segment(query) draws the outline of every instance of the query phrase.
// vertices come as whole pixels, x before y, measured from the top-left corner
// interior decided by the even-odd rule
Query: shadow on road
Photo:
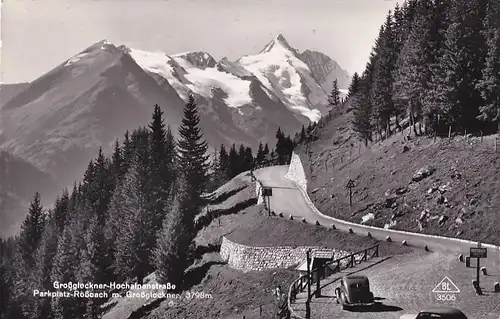
[[[375,303],[375,304],[371,306],[354,308],[348,310],[348,311],[353,312],[394,312],[401,311],[404,309],[403,308],[395,306],[387,305],[380,303]]]

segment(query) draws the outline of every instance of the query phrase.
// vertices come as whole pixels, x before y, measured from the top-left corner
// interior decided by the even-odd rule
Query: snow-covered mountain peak
[[[259,54],[241,57],[236,62],[256,76],[259,80],[268,90],[271,95],[277,96],[288,108],[307,117],[312,121],[316,121],[320,119],[321,114],[326,112],[327,96],[325,92],[315,80],[308,65],[298,58],[298,52],[292,47],[291,47],[282,34],[278,34]]]
[[[217,66],[217,61],[208,53],[204,51],[196,51],[192,52],[179,53],[171,56],[180,64],[184,66],[183,63],[185,61],[192,65],[192,66],[204,69],[207,68],[213,68]]]
[[[277,50],[283,51],[283,50],[292,52],[292,53],[296,54],[297,50],[291,46],[285,38],[280,32],[272,41],[267,44],[261,52],[261,53],[265,53]]]
[[[95,43],[85,50],[84,52],[87,51],[101,50],[112,51],[116,50],[116,46],[112,44],[109,40],[105,39]]]
[[[100,41],[93,44],[79,53],[73,56],[65,62],[64,66],[66,67],[74,64],[80,61],[84,58],[86,58],[94,56],[94,57],[99,55],[103,52],[112,53],[117,53],[118,48],[110,42],[105,39]]]

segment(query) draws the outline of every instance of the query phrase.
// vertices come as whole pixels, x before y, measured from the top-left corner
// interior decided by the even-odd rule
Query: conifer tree
[[[245,146],[242,144],[240,144],[240,146],[238,150],[238,174],[244,171],[247,165],[246,161]]]
[[[227,181],[228,177],[229,160],[229,156],[224,145],[222,143],[220,148],[218,157],[219,161],[219,177],[221,182],[223,182]]]
[[[191,94],[189,100],[184,109],[184,116],[182,120],[182,124],[179,129],[178,151],[179,153],[178,161],[186,180],[187,187],[193,208],[192,215],[196,214],[196,210],[200,209],[202,204],[201,194],[205,191],[207,182],[208,158],[209,157],[206,153],[208,149],[208,144],[203,138],[199,125],[200,120],[194,98]]]
[[[158,234],[156,246],[152,255],[152,261],[155,266],[158,279],[160,283],[165,283],[169,282],[178,285],[182,283],[184,270],[182,266],[186,264],[187,255],[186,250],[188,230],[187,230],[183,219],[188,213],[185,209],[186,192],[185,183],[182,176],[178,179],[177,185],[178,191],[174,199],[171,211],[167,215],[162,224],[162,228]]]
[[[377,121],[380,130],[385,130],[387,135],[391,134],[390,123],[390,119],[394,112],[394,104],[392,100],[392,92],[393,78],[392,74],[396,60],[396,55],[394,50],[395,44],[393,30],[392,14],[389,11],[379,39],[378,57],[375,66],[375,70],[373,82],[372,94],[374,111],[373,113]]]
[[[235,144],[233,144],[229,152],[228,159],[228,171],[229,173],[228,178],[231,179],[240,173],[239,168],[240,170],[239,163],[239,159]]]
[[[57,228],[57,230],[58,234],[62,234],[62,232],[66,223],[67,218],[68,214],[69,196],[68,190],[65,188],[60,196],[57,197],[54,206],[53,212],[54,218]]]
[[[96,158],[94,163],[94,177],[93,182],[90,186],[90,190],[95,201],[91,201],[93,208],[97,214],[98,218],[99,225],[103,226],[105,221],[109,203],[112,193],[113,183],[111,174],[110,163],[109,159],[104,156],[103,152],[102,147],[100,147]]]
[[[269,152],[269,148],[267,142],[264,146],[264,152],[263,152],[266,157],[268,155],[270,151]]]
[[[474,120],[479,114],[479,107],[482,103],[480,92],[477,85],[482,76],[481,72],[483,68],[486,55],[486,43],[483,32],[483,21],[485,13],[485,1],[465,1],[453,0],[449,11],[450,23],[446,31],[445,50],[439,61],[440,72],[434,75],[435,85],[432,92],[433,96],[441,110],[443,123],[446,127],[451,126],[454,131],[463,132],[467,130],[471,132],[478,131],[478,122]]]
[[[287,155],[288,155],[287,142],[284,134],[281,130],[279,126],[278,129],[276,133],[276,140],[277,138],[276,146],[275,150],[277,158],[277,162],[276,165],[283,165],[286,163]]]
[[[263,165],[265,157],[264,151],[264,147],[262,143],[263,142],[260,142],[258,148],[255,159],[255,162],[257,166]]]
[[[52,212],[47,220],[40,244],[35,254],[35,266],[31,274],[34,285],[33,288],[42,291],[48,291],[53,290],[51,276],[53,262],[57,251],[58,241],[58,230],[57,221],[54,214]],[[51,299],[47,298],[33,298],[34,306],[31,314],[30,315],[31,318],[52,318]]]
[[[348,97],[352,97],[353,96],[358,92],[359,88],[360,77],[359,76],[357,72],[355,72],[352,79],[351,83],[348,90]]]
[[[333,84],[332,89],[328,98],[329,107],[333,108],[339,105],[340,103],[340,92],[338,86],[338,82],[336,78],[333,82]]]
[[[299,136],[299,140],[301,143],[305,141],[307,137],[307,136],[304,125],[302,125],[302,128]]]
[[[28,213],[21,226],[21,230],[17,242],[14,263],[15,271],[14,276],[13,299],[19,304],[22,315],[29,318],[34,313],[37,301],[32,294],[27,294],[26,291],[32,291],[35,287],[36,282],[33,274],[35,267],[35,254],[39,246],[44,231],[45,223],[45,216],[41,202],[40,194],[37,192],[31,202]]]
[[[91,206],[88,203],[84,205],[83,199],[77,195],[73,210],[69,216],[68,224],[64,229],[62,236],[59,238],[56,253],[53,259],[53,265],[51,271],[51,280],[63,283],[74,282],[78,281],[77,274],[81,261],[81,252],[85,246],[84,236],[86,228],[88,224],[88,212],[83,208]],[[51,308],[54,315],[54,319],[59,319],[72,318],[77,314],[81,314],[85,313],[85,300],[78,298],[55,298],[51,304]]]
[[[119,223],[120,227],[115,244],[116,248],[114,266],[115,274],[121,279],[133,278],[137,277],[139,281],[153,269],[150,263],[150,255],[155,244],[155,235],[154,214],[148,210],[148,198],[146,195],[148,188],[147,184],[148,180],[145,176],[145,167],[141,165],[141,161],[138,154],[136,160],[133,161],[125,177],[124,183],[121,186],[121,194],[114,199],[122,199],[121,207],[113,206],[113,216],[115,219],[117,214],[124,219]],[[118,208],[122,210],[118,214],[114,210]],[[110,230],[108,230],[108,240]]]
[[[369,100],[369,92],[364,80],[362,80],[360,84],[359,90],[353,97],[353,116],[352,125],[353,129],[357,134],[360,140],[364,142],[366,147],[368,146],[368,142],[372,140],[372,126],[371,122],[372,114],[371,104]]]
[[[111,159],[111,164],[110,170],[111,176],[113,183],[113,188],[114,188],[119,180],[123,177],[124,171],[124,164],[123,151],[118,140],[118,139],[115,141],[113,153]]]
[[[170,175],[170,179],[168,185],[169,188],[171,189],[175,183],[176,178],[177,174],[176,173],[178,169],[176,159],[176,142],[172,130],[169,124],[167,127],[166,135],[165,158],[165,164],[168,168],[168,172]],[[171,190],[169,200],[170,202],[173,195]]]
[[[41,203],[41,198],[39,193],[37,192],[31,202],[28,213],[21,226],[21,233],[20,231],[18,246],[19,260],[22,264],[22,267],[26,269],[32,269],[34,265],[34,254],[38,246],[43,234],[45,221],[45,217]]]
[[[499,131],[500,127],[500,40],[500,8],[497,1],[491,0],[487,0],[488,9],[485,21],[485,35],[488,47],[485,66],[482,72],[482,77],[478,84],[484,103],[480,108],[479,119],[489,124],[492,124],[492,131]]]
[[[122,176],[125,174],[133,159],[134,155],[134,146],[130,138],[130,135],[128,131],[125,132],[124,139],[122,148],[123,164],[123,169]]]
[[[174,165],[173,158],[175,155],[171,143],[172,136],[167,136],[168,132],[164,122],[163,116],[164,112],[160,109],[159,105],[155,104],[152,121],[149,126],[151,139],[150,144],[151,159],[150,166],[151,185],[150,183],[152,208],[154,216],[155,233],[161,228],[166,208],[171,195],[173,180]]]
[[[424,1],[419,7],[418,14],[414,17],[414,21],[408,37],[403,46],[396,64],[397,67],[394,73],[393,94],[393,101],[398,114],[405,114],[404,106],[408,106],[408,112],[410,116],[410,123],[413,127],[414,133],[417,134],[416,123],[422,115],[422,103],[429,88],[430,76],[430,70],[427,61],[429,61],[432,54],[430,45],[431,41],[430,32],[431,21],[428,21],[431,17],[430,7],[426,7]],[[433,118],[434,111],[429,109],[426,113],[426,118]]]
[[[254,159],[253,155],[252,150],[250,147],[246,147],[245,150],[244,156],[245,158],[245,162],[246,166],[244,170],[245,171],[251,170],[254,166]]]

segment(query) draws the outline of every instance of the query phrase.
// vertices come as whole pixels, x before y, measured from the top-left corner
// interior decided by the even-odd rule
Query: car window
[[[439,319],[443,318],[442,316],[438,314],[428,313],[421,313],[415,318],[418,319]]]
[[[353,288],[361,289],[362,288],[366,288],[367,286],[366,284],[360,283],[354,283],[356,284],[351,284],[350,287]]]

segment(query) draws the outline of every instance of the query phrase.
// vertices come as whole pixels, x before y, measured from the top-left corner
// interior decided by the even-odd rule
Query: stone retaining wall
[[[315,250],[330,251],[334,253],[334,258],[339,258],[349,254],[348,252],[334,249],[328,249],[317,247],[312,247],[302,246],[296,247],[288,246],[266,247],[255,247],[238,244],[231,241],[224,236],[221,243],[220,255],[233,268],[246,271],[254,270],[258,271],[275,268],[287,268],[293,266],[297,266],[306,259],[306,253],[308,249],[312,249],[313,254]]]
[[[262,184],[258,179],[255,183],[255,187],[257,200],[257,205],[264,203],[264,199],[262,195]]]
[[[287,174],[284,176],[288,179],[296,183],[303,191],[307,191],[307,180],[306,176],[301,159],[300,158],[295,152],[293,152],[291,158]]]

